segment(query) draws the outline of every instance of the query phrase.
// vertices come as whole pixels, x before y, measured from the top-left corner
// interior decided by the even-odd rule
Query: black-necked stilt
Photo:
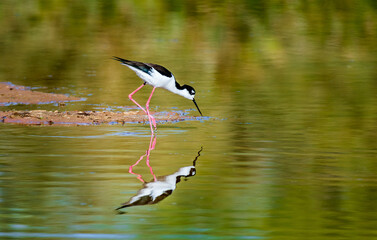
[[[117,57],[114,56],[113,59],[119,61],[124,65],[125,65],[135,72],[144,82],[141,86],[136,89],[136,90],[129,94],[129,99],[132,101],[141,109],[147,114],[149,119],[152,133],[153,135],[153,131],[152,124],[156,130],[156,122],[153,116],[149,112],[149,104],[152,96],[156,88],[163,88],[174,93],[182,96],[193,101],[199,112],[202,116],[202,114],[194,98],[196,93],[193,87],[186,85],[181,85],[177,83],[173,74],[168,70],[165,67],[155,64],[132,61]],[[147,84],[154,86],[146,104],[146,110],[131,97],[144,86]]]
[[[203,148],[201,148],[198,153],[193,162],[192,166],[188,166],[180,168],[175,173],[168,175],[156,177],[153,181],[145,183],[144,180],[143,188],[138,191],[136,195],[132,197],[126,202],[116,209],[117,210],[128,207],[155,204],[159,202],[167,197],[172,194],[172,193],[176,188],[176,184],[179,183],[182,177],[186,177],[185,178],[193,176],[196,174],[196,162]],[[150,151],[151,149],[147,150]]]

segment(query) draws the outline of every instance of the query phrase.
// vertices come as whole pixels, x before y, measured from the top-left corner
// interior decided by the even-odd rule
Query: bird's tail
[[[130,66],[134,68],[142,71],[148,74],[150,74],[152,67],[144,63],[135,61],[132,61],[117,57],[113,56],[113,59],[121,62],[121,64],[125,65],[130,67]],[[133,69],[132,69],[132,70],[136,71]]]

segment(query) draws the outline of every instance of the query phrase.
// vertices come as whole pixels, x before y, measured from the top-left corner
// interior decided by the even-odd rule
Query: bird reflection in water
[[[180,182],[182,177],[186,178],[196,175],[196,170],[195,166],[198,159],[203,148],[200,149],[191,166],[182,167],[175,172],[169,175],[161,176],[156,176],[154,173],[149,161],[150,153],[156,146],[156,138],[152,135],[150,140],[149,147],[145,154],[140,157],[135,164],[131,165],[129,169],[129,173],[136,175],[137,179],[143,182],[143,188],[138,191],[136,195],[116,209],[120,213],[125,213],[119,210],[123,208],[137,206],[155,204],[159,202],[172,194],[176,187],[176,184]],[[135,167],[146,156],[146,163],[153,177],[153,180],[149,182],[145,182],[141,175],[133,172],[133,167]]]
[[[196,162],[203,148],[199,150],[191,166],[182,167],[175,172],[169,175],[161,176],[156,177],[150,165],[149,160],[150,153],[154,148],[156,143],[156,139],[152,134],[150,143],[149,148],[143,156],[134,164],[129,167],[129,172],[137,176],[137,177],[143,184],[143,188],[138,191],[136,195],[130,198],[130,200],[122,204],[120,207],[116,208],[120,214],[124,213],[120,209],[133,206],[149,205],[157,203],[169,196],[175,190],[177,182],[180,182],[182,177],[186,178],[196,175]],[[146,162],[154,179],[149,182],[145,182],[140,174],[133,173],[133,167],[137,165],[145,156],[146,158]]]

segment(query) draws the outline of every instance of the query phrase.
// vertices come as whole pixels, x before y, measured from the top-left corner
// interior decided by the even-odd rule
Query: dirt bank
[[[55,103],[59,103],[73,101],[80,101],[85,100],[77,97],[60,94],[47,93],[36,91],[29,90],[27,87],[14,85],[10,83],[0,83],[0,106],[6,106],[20,104],[38,104]]]
[[[5,123],[32,125],[69,125],[67,126],[84,125],[113,124],[123,124],[131,122],[136,123],[141,123],[149,120],[143,111],[114,112],[110,111],[65,111],[29,110],[21,111],[11,110],[6,111],[0,111],[0,122]],[[56,103],[60,103],[72,101],[80,101],[84,99],[60,94],[45,93],[31,90],[23,86],[18,86],[8,83],[0,83],[0,106],[6,106],[20,104],[35,104]],[[169,112],[171,113],[158,114],[154,114],[156,121],[166,121],[164,122],[180,121],[191,118],[175,112]]]
[[[110,124],[123,124],[131,122],[142,123],[148,121],[148,119],[143,111],[118,112],[102,111],[62,111],[64,112],[56,111],[37,110],[25,111],[15,111],[0,111],[0,121],[4,123],[10,123],[30,125],[87,125]],[[163,121],[167,122],[176,121],[181,121],[187,118],[186,117],[174,112],[162,116],[154,115],[156,121]]]

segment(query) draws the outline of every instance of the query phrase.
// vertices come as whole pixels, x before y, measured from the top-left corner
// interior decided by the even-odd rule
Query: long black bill
[[[194,98],[193,101],[198,110],[201,115],[202,116],[203,116]]]

